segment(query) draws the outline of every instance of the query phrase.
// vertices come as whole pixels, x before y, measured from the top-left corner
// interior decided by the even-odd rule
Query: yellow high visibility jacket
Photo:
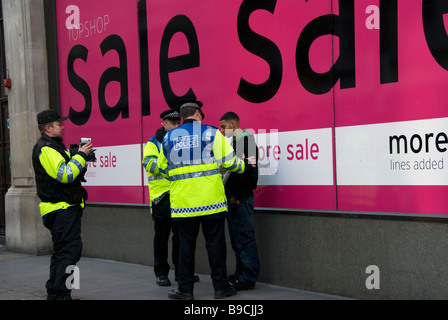
[[[32,156],[36,179],[37,193],[41,200],[40,207],[40,211],[42,216],[54,211],[67,208],[76,205],[80,205],[83,209],[85,205],[84,201],[87,200],[87,192],[81,185],[80,178],[86,164],[86,159],[80,154],[76,154],[72,158],[60,139],[52,138],[43,134],[34,147]]]
[[[163,139],[158,162],[159,172],[170,181],[171,218],[188,218],[216,214],[227,210],[227,203],[221,176],[219,172],[219,165],[233,172],[243,173],[245,169],[244,161],[236,157],[232,147],[216,127],[201,124],[192,120],[186,120],[183,125],[168,132]]]
[[[157,134],[151,138],[147,142],[144,147],[143,154],[142,164],[146,171],[148,183],[150,199],[150,210],[152,214],[152,206],[155,205],[162,200],[163,197],[169,193],[170,187],[170,183],[165,177],[160,174],[157,164],[161,146],[161,142],[157,141]]]

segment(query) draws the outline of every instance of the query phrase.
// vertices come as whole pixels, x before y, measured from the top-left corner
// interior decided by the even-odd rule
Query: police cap
[[[183,100],[179,101],[177,108],[180,113],[182,109],[186,107],[191,107],[195,108],[199,110],[204,120],[205,116],[202,110],[201,109],[203,105],[204,104],[200,101],[193,99],[186,99],[188,100]]]
[[[68,119],[68,117],[61,117],[59,113],[53,110],[45,110],[37,114],[37,120],[38,124],[45,124],[50,123],[56,121],[63,121]]]
[[[180,120],[181,116],[178,111],[172,110],[170,109],[165,111],[160,114],[160,118],[163,120],[167,119],[174,120]]]

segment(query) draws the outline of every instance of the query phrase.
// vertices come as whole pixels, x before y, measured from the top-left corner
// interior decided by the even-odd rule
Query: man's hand
[[[254,156],[252,156],[248,158],[247,157],[248,163],[252,165],[252,168],[255,168],[256,166],[256,157]],[[245,156],[243,153],[243,160],[247,158]]]
[[[219,170],[220,174],[224,174],[228,171],[225,169],[221,166],[219,166]]]
[[[256,157],[254,156],[252,156],[248,158],[248,161],[252,166],[254,169],[256,166]]]
[[[80,151],[86,154],[87,155],[89,155],[92,151],[93,146],[91,142],[89,142],[79,148],[79,152]]]

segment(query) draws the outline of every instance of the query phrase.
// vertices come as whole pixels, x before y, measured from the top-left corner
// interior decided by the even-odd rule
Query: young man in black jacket
[[[229,276],[230,282],[237,290],[250,289],[254,287],[259,275],[260,265],[252,217],[254,210],[254,195],[253,190],[257,188],[258,174],[258,165],[257,165],[243,174],[236,174],[229,172],[222,168],[219,169],[223,175],[223,180],[228,203],[229,214],[227,216],[229,231],[232,247],[235,252],[236,262],[235,274]],[[233,147],[237,156],[241,159],[247,158],[255,156],[258,164],[258,150],[254,137],[248,129],[241,130],[238,115],[233,112],[228,112],[220,118],[220,125],[221,131],[226,137],[233,138]]]

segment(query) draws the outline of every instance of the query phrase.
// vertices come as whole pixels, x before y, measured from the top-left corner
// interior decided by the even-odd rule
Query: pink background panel
[[[424,33],[422,15],[422,0],[398,0],[398,82],[384,84],[380,84],[380,30],[368,30],[364,24],[369,15],[364,12],[369,5],[379,5],[379,1],[365,0],[355,0],[355,34],[356,56],[356,88],[341,89],[338,83],[335,88],[336,115],[335,113],[336,126],[344,126],[438,118],[448,117],[448,95],[445,94],[448,81],[448,72],[439,65],[429,51]]]
[[[111,203],[116,203],[137,204],[142,203],[144,197],[143,192],[144,192],[143,187],[137,186],[90,186],[86,188],[88,192],[88,202]]]
[[[168,7],[165,0],[148,1],[148,35],[150,51],[150,84],[151,104],[156,116],[166,105],[162,94],[159,71],[159,53],[163,29],[175,15],[186,15],[193,23],[198,37],[200,53],[200,67],[181,71],[170,74],[171,85],[176,95],[183,96],[191,87],[198,99],[204,102],[204,109],[207,124],[217,125],[222,114],[228,111],[235,111],[241,116],[243,126],[256,130],[263,129],[276,129],[283,131],[333,127],[333,109],[331,92],[325,95],[317,96],[306,91],[302,86],[297,75],[295,60],[296,47],[300,33],[307,23],[316,17],[331,12],[330,3],[320,4],[292,1],[277,2],[274,14],[261,10],[254,11],[248,21],[252,30],[275,43],[281,52],[283,73],[282,81],[279,90],[272,99],[263,103],[253,103],[245,100],[237,94],[238,86],[242,78],[254,84],[262,83],[268,79],[270,68],[266,61],[246,50],[238,40],[237,18],[241,1],[232,2],[204,1],[195,0],[189,2],[173,0]],[[313,48],[313,65],[331,66],[331,37],[319,42]],[[184,35],[180,34],[173,37],[170,46],[170,55],[175,56],[189,51]],[[145,125],[150,120],[144,119]]]
[[[255,192],[255,206],[258,207],[278,208],[293,209],[325,210],[336,210],[336,194],[333,186],[258,186]]]
[[[435,214],[448,215],[448,207],[447,186],[338,186],[338,209],[344,211],[390,212],[405,213],[430,214]]]
[[[67,116],[71,107],[78,112],[84,110],[85,98],[70,84],[67,73],[67,63],[70,50],[77,45],[82,45],[88,49],[87,63],[81,59],[77,59],[74,65],[75,73],[84,79],[89,85],[92,97],[92,109],[90,117],[87,123],[81,126],[76,126],[68,120],[64,123],[65,127],[64,138],[66,143],[76,143],[79,137],[91,137],[95,146],[108,146],[141,143],[141,129],[140,82],[138,38],[138,30],[136,1],[111,0],[106,2],[101,1],[79,0],[75,1],[67,0],[58,0],[56,4],[58,21],[58,32],[61,102],[61,113]],[[120,67],[118,54],[116,50],[112,50],[102,56],[100,45],[109,35],[118,35],[123,40],[126,47],[128,73],[129,105],[129,118],[122,119],[121,115],[113,122],[109,122],[104,119],[100,111],[98,99],[98,87],[101,76],[108,69],[112,67]],[[69,36],[70,31],[65,26],[66,19],[69,15],[65,13],[66,7],[75,3],[80,8],[80,22],[91,27],[95,22],[98,26],[96,29],[89,29],[90,35],[84,30],[83,35],[76,40]],[[121,92],[118,82],[112,81],[106,86],[106,100],[109,106],[114,106],[118,100]],[[98,18],[108,19],[109,23],[100,32]],[[133,1],[136,5],[130,5]]]

